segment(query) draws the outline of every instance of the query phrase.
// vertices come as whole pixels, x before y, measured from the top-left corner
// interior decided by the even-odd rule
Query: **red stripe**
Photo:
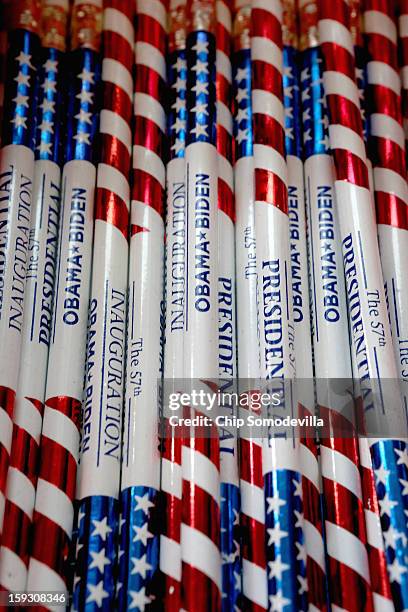
[[[303,501],[304,507],[304,516],[322,535],[322,522],[321,518],[320,495],[318,490],[314,484],[307,478],[303,475],[302,480]]]
[[[114,8],[121,12],[126,16],[127,16],[130,21],[132,21],[134,17],[134,4],[128,0],[105,0],[104,5],[105,8]]]
[[[240,438],[240,442],[241,456],[242,460],[240,464],[240,478],[254,486],[259,488],[263,488],[262,461],[262,447],[244,438]]]
[[[221,610],[221,597],[220,592],[216,584],[209,578],[199,570],[183,562],[182,567],[183,580],[182,583],[182,608],[185,610],[194,610],[194,612],[207,612],[210,610]]]
[[[9,454],[4,446],[0,443],[0,492],[5,494],[6,490],[7,474],[8,473],[9,459],[10,459]]]
[[[121,140],[107,133],[100,132],[100,144],[101,148],[100,153],[100,162],[115,168],[124,175],[124,181],[126,181],[129,173],[130,163],[130,155],[129,150]]]
[[[82,407],[81,402],[76,399],[65,396],[56,396],[58,397],[49,398],[45,401],[46,406],[59,411],[67,417],[72,421],[79,431],[81,431],[81,427]]]
[[[4,410],[12,420],[13,416],[15,397],[15,391],[9,388],[0,385],[0,408]]]
[[[131,237],[139,233],[147,232],[151,231],[149,229],[136,224],[132,224],[131,227]]]
[[[216,78],[216,97],[217,101],[222,101],[229,109],[232,96],[232,87],[230,81],[221,73],[217,71]]]
[[[315,607],[322,612],[327,611],[327,600],[325,586],[326,579],[325,574],[321,567],[316,563],[312,557],[308,556],[306,566],[308,585],[308,596],[309,604],[314,604]]]
[[[392,140],[380,137],[372,137],[370,141],[371,147],[369,149],[373,151],[372,158],[372,162],[375,167],[386,168],[398,173],[406,181],[405,150]]]
[[[282,27],[280,22],[277,17],[270,12],[266,10],[258,8],[253,8],[251,15],[251,37],[260,37],[267,38],[277,44],[279,48],[282,48]]]
[[[162,439],[162,450],[161,454],[163,458],[181,465],[182,447],[182,443],[180,437],[174,435],[174,427],[172,427],[167,418],[165,425],[165,433]]]
[[[164,504],[164,515],[165,519],[162,524],[160,533],[172,540],[179,543],[180,542],[181,528],[182,504],[182,500],[173,495],[168,494],[163,492]]]
[[[216,127],[216,136],[217,140],[216,145],[217,151],[231,163],[232,163],[232,138],[228,131],[226,130],[224,126],[218,123]]]
[[[253,60],[252,65],[252,78],[253,76],[252,87],[253,90],[263,90],[273,94],[280,100],[282,100],[283,90],[283,86],[282,75],[276,67],[269,63],[259,60]]]
[[[377,61],[385,63],[397,71],[398,62],[397,45],[391,41],[388,37],[377,33],[369,33],[366,37],[366,45],[369,55],[369,61]]]
[[[326,70],[340,72],[346,75],[354,82],[355,80],[355,65],[354,58],[346,48],[331,42],[329,43],[323,43],[321,46],[324,57]],[[338,0],[341,2],[344,0]]]
[[[326,520],[334,524],[343,528],[353,534],[364,544],[366,543],[365,522],[362,502],[349,490],[344,487],[339,483],[324,477],[323,478],[323,484],[324,496],[323,501],[325,509],[324,515]]]
[[[165,84],[161,76],[153,69],[141,64],[136,64],[135,88],[135,92],[144,93],[153,97],[158,101],[162,100],[164,98],[165,90]],[[137,115],[137,105],[135,110]]]
[[[163,610],[166,610],[166,612],[179,612],[181,607],[180,603],[181,599],[181,584],[168,575],[164,575],[163,577],[164,585],[162,602],[163,600]]]
[[[347,150],[341,149],[336,149],[332,151],[335,163],[337,180],[344,180],[358,186],[369,189],[368,169],[365,163],[358,157]]]
[[[362,577],[354,571],[345,565],[338,562],[329,556],[329,584],[331,600],[332,603],[350,612],[373,612],[373,604],[372,595],[370,587]]]
[[[209,459],[219,471],[220,464],[219,453],[219,440],[215,426],[211,428],[202,426],[194,426],[193,435],[191,429],[186,427],[184,432],[183,444],[192,449],[192,451],[200,453]]]
[[[253,115],[254,135],[254,144],[260,144],[271,147],[277,151],[284,157],[285,155],[285,133],[284,129],[276,119],[268,115],[256,113]]]
[[[266,569],[265,536],[265,525],[250,517],[243,513],[240,514],[241,539],[241,552],[243,559],[245,559],[261,568]]]
[[[108,81],[104,81],[103,86],[103,101],[102,108],[119,114],[128,124],[133,114],[133,108],[132,101],[127,93],[121,88]]]
[[[350,20],[349,9],[346,2],[343,0],[336,0],[334,3],[333,0],[321,0],[319,5],[320,11],[320,19],[332,19],[338,21],[344,25],[348,29]]]
[[[21,428],[16,424],[13,425],[13,438],[10,456],[10,465],[21,472],[30,480],[34,487],[36,486],[38,469],[38,456],[39,446],[35,440],[25,429]]]
[[[19,556],[26,566],[28,566],[30,545],[31,545],[31,520],[21,509],[8,499],[6,500],[4,521],[1,544],[9,549]]]
[[[182,488],[182,499],[184,500],[182,506],[182,523],[204,534],[218,547],[220,546],[220,510],[218,505],[214,498],[200,487],[192,482],[183,479]]]
[[[393,194],[377,191],[376,197],[377,223],[380,224],[392,226],[401,229],[408,230],[408,206],[402,200]]]
[[[137,16],[137,26],[136,41],[149,43],[155,47],[164,55],[166,50],[166,32],[157,20],[146,14],[138,13]]]
[[[374,593],[377,593],[390,600],[392,599],[390,584],[388,575],[385,555],[383,551],[368,545],[367,549],[369,561],[371,584]]]
[[[361,111],[354,103],[347,98],[337,95],[331,94],[327,96],[327,101],[331,120],[331,124],[338,124],[351,129],[361,136],[362,134],[362,130]]]
[[[158,125],[152,120],[142,116],[136,116],[135,118],[133,130],[134,130],[134,144],[144,147],[154,152],[162,159],[164,155],[164,134]]]
[[[402,63],[402,67],[408,65],[408,37],[401,37],[400,39],[401,53],[403,59]]]
[[[115,193],[106,189],[98,187],[96,191],[95,212],[95,220],[101,220],[114,226],[121,232],[126,240],[128,239],[129,227],[129,212],[126,203]]]
[[[254,602],[250,601],[245,595],[242,595],[242,609],[246,612],[265,612],[265,608],[261,606],[260,606]]]
[[[76,480],[77,462],[70,452],[59,444],[43,435],[41,441],[41,463],[38,477],[55,486],[67,495],[73,501],[75,494]]]
[[[151,207],[159,213],[159,215],[163,217],[164,213],[164,190],[159,181],[150,174],[140,169],[133,170],[133,182],[132,199],[143,203]]]
[[[392,89],[384,85],[372,85],[368,84],[368,91],[370,99],[372,100],[371,104],[373,109],[372,112],[387,115],[393,118],[400,123],[402,123],[401,102],[401,96],[396,94]]]
[[[65,581],[68,573],[67,561],[68,557],[70,539],[64,531],[56,524],[45,516],[38,512],[34,512],[33,522],[34,526],[32,550],[30,555],[53,570]]]
[[[222,50],[229,59],[231,50],[231,34],[225,27],[221,22],[217,22],[216,27],[216,38],[217,50]]]
[[[257,201],[266,202],[275,206],[281,210],[284,214],[288,214],[288,196],[287,187],[280,177],[279,177],[271,171],[257,168],[255,170],[255,200]]]
[[[218,180],[218,208],[223,212],[230,218],[233,223],[235,223],[235,208],[234,193],[226,182],[220,178]]]
[[[103,33],[103,48],[104,58],[108,58],[113,59],[119,62],[131,72],[132,70],[134,59],[134,51],[127,39],[116,32],[105,29]]]

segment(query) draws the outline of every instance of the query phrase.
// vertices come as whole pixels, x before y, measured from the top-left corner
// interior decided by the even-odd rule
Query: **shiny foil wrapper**
[[[21,28],[34,33],[39,33],[41,24],[41,0],[4,0],[3,12],[5,19],[7,31]]]
[[[41,24],[41,29],[42,35],[41,40],[43,47],[54,48],[60,51],[65,51],[66,47],[66,42],[68,15],[68,2],[67,4],[67,8],[55,5],[52,1],[48,2],[45,0],[43,4]]]
[[[241,8],[235,13],[233,27],[233,38],[234,50],[238,51],[251,48],[251,38],[250,34],[251,30],[251,7],[248,3],[246,7]]]
[[[187,26],[189,32],[204,31],[211,33],[215,35],[216,31],[216,21],[215,0],[192,0],[189,3],[187,16],[188,20]]]
[[[71,49],[86,48],[96,51],[100,51],[101,45],[102,19],[103,11],[102,7],[95,4],[90,4],[84,3],[75,5],[72,12],[71,33]]]
[[[319,46],[318,29],[319,12],[317,0],[299,0],[298,5],[299,28],[300,36],[299,46],[300,50],[304,50],[310,48]]]
[[[170,9],[168,16],[169,23],[168,24],[168,35],[169,53],[173,52],[177,50],[185,49],[186,45],[187,23],[186,8],[186,4],[181,4],[174,9]]]
[[[283,22],[282,26],[283,42],[284,46],[289,46],[294,48],[298,48],[298,34],[297,13],[296,0],[283,0]]]

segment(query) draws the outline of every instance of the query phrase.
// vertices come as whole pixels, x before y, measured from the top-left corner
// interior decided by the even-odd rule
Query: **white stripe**
[[[36,442],[38,445],[40,438],[43,419],[38,409],[33,404],[33,403],[25,398],[18,395],[16,398],[16,403],[14,417],[14,423],[19,427],[25,430]]]
[[[318,463],[316,458],[312,451],[305,445],[301,443],[299,451],[300,453],[301,469],[302,475],[306,478],[319,490],[319,472]]]
[[[113,191],[114,193],[124,201],[128,209],[130,208],[130,190],[128,181],[124,177],[122,173],[115,168],[106,164],[101,163],[98,165],[97,186],[98,188],[102,188]]]
[[[225,157],[219,154],[218,159],[218,171],[219,177],[223,179],[233,192],[234,189],[234,177],[232,165],[230,163]]]
[[[362,161],[366,162],[366,150],[364,140],[352,129],[339,124],[329,125],[330,145],[332,149],[345,149],[359,157]]]
[[[232,115],[230,111],[224,103],[220,101],[217,101],[217,122],[224,127],[231,136],[233,131],[233,122]]]
[[[21,509],[31,520],[35,501],[35,488],[29,479],[19,470],[11,466],[10,465],[8,472],[6,496],[9,500]]]
[[[5,546],[0,547],[0,584],[6,589],[10,591],[24,591],[26,585],[27,575],[27,569],[25,564],[20,557],[11,550]]]
[[[381,137],[386,139],[390,139],[399,145],[403,149],[405,149],[405,136],[404,131],[400,123],[390,116],[388,115],[377,113],[370,114],[370,131],[373,136]]]
[[[402,85],[404,89],[408,89],[408,66],[404,66],[401,70],[401,75]]]
[[[4,446],[4,447],[9,454],[12,440],[12,433],[13,425],[12,421],[9,416],[4,409],[0,407],[0,445]]]
[[[213,462],[204,455],[184,445],[182,451],[182,467],[183,479],[192,483],[198,486],[206,492],[219,504],[220,490],[219,473]]]
[[[326,520],[326,537],[328,554],[342,564],[352,569],[366,580],[370,584],[367,552],[363,543],[354,535],[345,529]]]
[[[165,168],[163,162],[159,156],[155,153],[146,148],[139,145],[134,145],[133,150],[133,168],[142,170],[150,174],[156,178],[164,189],[165,183]]]
[[[382,612],[395,612],[395,608],[392,600],[388,599],[377,593],[373,592],[374,608],[375,611]]]
[[[231,12],[226,5],[222,0],[217,0],[216,5],[216,17],[217,21],[223,25],[230,34],[232,27],[231,16]]]
[[[207,576],[221,589],[221,559],[219,549],[207,536],[183,523],[181,529],[182,555],[182,561],[199,570]]]
[[[368,442],[366,438],[360,438],[359,443],[360,465],[365,468],[372,469],[372,467],[370,451]]]
[[[378,34],[387,38],[393,43],[397,44],[397,27],[389,16],[382,12],[374,10],[369,10],[364,12],[364,28],[365,34]]]
[[[299,472],[299,456],[298,449],[294,449],[292,445],[292,441],[276,439],[274,450],[269,445],[268,441],[264,440],[262,459],[262,467],[264,475],[280,469],[289,469],[295,472]],[[275,207],[268,207],[273,210],[273,214],[276,212],[282,215],[283,213]]]
[[[241,502],[241,512],[246,515],[262,524],[265,524],[265,505],[263,489],[256,486],[251,485],[243,479],[240,480]]]
[[[127,40],[132,48],[134,43],[134,28],[128,17],[120,11],[114,8],[105,8],[103,16],[103,31],[111,31],[121,36]]]
[[[226,56],[224,52],[220,50],[216,50],[216,71],[224,76],[229,83],[232,83],[232,68],[230,59]]]
[[[316,527],[311,523],[308,520],[304,520],[303,526],[303,530],[305,539],[305,543],[307,555],[313,559],[320,567],[325,574],[325,555],[322,535]]]
[[[251,40],[251,54],[252,60],[256,60],[265,62],[274,66],[282,73],[283,67],[283,57],[282,50],[278,46],[278,45],[269,39],[254,36]]]
[[[61,7],[63,10],[68,12],[69,8],[69,0],[47,0],[46,5],[49,6],[54,6]]]
[[[328,448],[322,444],[321,449],[321,462],[322,476],[339,484],[349,491],[351,491],[358,499],[362,499],[361,483],[359,470],[355,464],[343,454]]]
[[[181,466],[167,459],[163,458],[162,461],[162,490],[166,493],[171,494],[181,500],[182,494],[182,470]]]
[[[242,563],[243,592],[246,598],[260,606],[266,609],[268,607],[267,584],[267,577],[266,570],[243,558]]]
[[[331,607],[332,612],[349,612],[346,609],[342,608],[339,606],[332,604]]]
[[[178,8],[180,6],[184,6],[185,8],[187,0],[170,0],[169,9],[170,10],[174,10]]]
[[[255,168],[259,168],[269,170],[277,174],[287,185],[287,166],[283,157],[275,150],[265,145],[254,145],[254,156]]]
[[[374,168],[374,179],[375,187],[378,191],[381,190],[385,192],[394,194],[408,204],[408,188],[406,180],[394,171],[383,168]]]
[[[179,582],[181,581],[181,547],[179,543],[161,534],[160,539],[160,568],[163,573],[171,577],[175,580]]]
[[[399,17],[399,33],[401,38],[406,37],[408,37],[408,15],[404,14]]]
[[[123,118],[118,114],[106,109],[103,109],[100,114],[100,132],[108,134],[119,139],[123,143],[130,153],[131,152],[132,134],[129,126]]]
[[[263,90],[253,90],[252,94],[253,108],[253,113],[265,114],[270,116],[277,120],[282,127],[284,126],[284,107],[282,101],[278,97],[271,93]]]
[[[87,4],[90,4],[97,7],[98,8],[102,8],[103,4],[103,0],[87,0]],[[84,0],[74,0],[74,7],[79,6],[84,4]]]
[[[73,504],[65,493],[54,485],[41,478],[38,478],[35,507],[35,511],[42,514],[61,527],[66,534],[71,537],[73,521]]]
[[[380,519],[376,513],[366,509],[364,510],[367,538],[368,544],[375,548],[384,551],[384,545],[382,535],[382,531]]]
[[[324,74],[324,87],[326,96],[331,95],[338,95],[346,98],[355,104],[359,109],[360,107],[359,93],[355,82],[345,75],[336,71],[326,71]]]
[[[145,14],[150,16],[161,24],[161,25],[166,31],[167,21],[167,14],[164,5],[158,0],[136,0],[136,10],[138,14]]]
[[[159,126],[163,133],[165,133],[166,125],[166,117],[164,109],[162,105],[150,95],[138,92],[134,96],[134,113],[138,116],[142,116],[155,122]]]
[[[262,9],[273,14],[282,22],[282,2],[279,0],[252,0],[251,5],[252,9]],[[248,2],[245,3],[248,4]]]
[[[384,62],[370,61],[367,65],[367,80],[368,84],[388,87],[398,95],[401,93],[401,82],[399,74],[390,66]]]
[[[333,19],[323,19],[319,21],[319,40],[321,45],[324,43],[334,43],[343,47],[354,57],[354,50],[353,43],[350,31],[341,23]]]
[[[49,408],[45,414],[43,425],[42,436],[45,436],[53,440],[65,449],[70,452],[73,457],[77,460],[79,452],[79,433],[77,428],[73,423],[71,419],[57,410]]]
[[[105,82],[109,82],[121,88],[129,97],[131,101],[133,97],[133,81],[132,76],[128,70],[119,61],[109,58],[104,58],[102,64],[102,80]]]
[[[47,591],[45,592],[57,591],[63,593],[67,592],[65,583],[62,579],[56,572],[46,565],[32,557],[30,559],[27,586],[27,590],[32,591]],[[55,605],[50,609],[55,609]],[[47,607],[45,604],[41,604]]]
[[[135,43],[135,63],[138,64],[144,65],[158,73],[164,81],[166,78],[166,64],[164,56],[157,48],[150,44],[145,42],[140,41]]]

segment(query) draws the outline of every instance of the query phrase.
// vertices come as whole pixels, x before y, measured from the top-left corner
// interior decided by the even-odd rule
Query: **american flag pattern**
[[[152,2],[140,0],[136,3],[135,87],[134,98],[133,182],[132,192],[129,285],[127,386],[125,406],[124,439],[122,462],[121,520],[127,526],[121,530],[119,568],[119,605],[143,609],[151,600],[154,582],[158,574],[159,554],[158,492],[160,481],[160,463],[158,433],[158,406],[157,381],[162,372],[163,284],[165,166],[163,156],[166,129],[164,105],[166,74],[165,52],[166,48],[167,3],[159,0]],[[140,362],[135,366],[134,350],[137,344],[140,349]],[[145,283],[146,266],[155,272]]]
[[[100,65],[99,54],[91,48],[77,48],[68,55],[68,82],[65,164],[62,182],[62,198],[61,221],[53,323],[52,327],[45,407],[40,447],[40,458],[35,507],[33,518],[32,544],[27,586],[29,590],[47,589],[65,591],[69,572],[68,557],[74,518],[74,504],[80,436],[81,407],[85,358],[92,238],[93,174],[89,172],[94,158],[93,143],[98,125],[97,105],[100,76]],[[84,227],[85,249],[81,256],[81,262],[83,288],[81,298],[80,313],[75,329],[63,323],[63,305],[69,281],[65,267],[70,258],[78,253],[79,246],[69,238],[69,227],[64,226],[69,210],[70,200],[63,199],[65,188],[72,178],[81,186],[90,182]],[[69,327],[70,343],[66,344],[65,327]],[[60,378],[61,371],[69,371],[69,378]],[[65,362],[63,366],[60,361],[61,357]]]
[[[108,352],[106,338],[115,339],[115,347],[124,345],[127,283],[127,268],[122,263],[128,259],[128,235],[130,196],[129,178],[132,140],[130,125],[132,119],[134,44],[133,6],[125,0],[108,0],[104,5],[102,41],[103,45],[102,76],[102,109],[100,113],[100,150],[96,184],[94,252],[92,275],[91,302],[98,305],[98,320],[94,335],[88,334],[88,362],[84,398],[92,396],[92,413],[99,414],[103,405],[101,420],[111,418],[120,433],[124,378],[124,352]],[[119,515],[120,453],[111,454],[110,459],[101,459],[88,449],[82,450],[79,468],[77,493],[78,497],[75,576],[73,586],[73,608],[79,610],[95,607],[111,609],[116,595],[115,588]],[[93,520],[106,524],[106,537],[93,529]],[[90,427],[96,444],[97,420]],[[108,371],[107,360],[113,360],[115,368]],[[109,253],[101,260],[102,252]],[[94,380],[102,372],[101,379]],[[88,438],[84,429],[83,438]]]
[[[408,140],[408,4],[407,0],[400,0],[399,5],[398,27],[400,44],[400,54],[402,94],[402,99],[403,121],[406,140]]]
[[[35,157],[40,163],[35,165],[35,179],[33,195],[38,199],[40,192],[41,202],[33,201],[30,240],[31,249],[34,245],[38,254],[38,268],[28,266],[25,302],[27,314],[23,329],[22,365],[17,389],[10,463],[7,482],[5,515],[0,553],[0,583],[10,589],[21,590],[25,589],[29,556],[30,532],[35,499],[39,443],[41,431],[48,357],[48,341],[44,341],[43,333],[49,338],[51,329],[52,295],[55,276],[57,250],[60,188],[59,184],[61,153],[60,141],[61,133],[61,107],[63,100],[61,89],[61,63],[64,53],[54,48],[44,48],[41,52],[35,106],[37,110],[35,149]],[[42,311],[39,299],[47,310],[48,316],[45,326],[41,321]],[[43,160],[52,164],[42,165]]]

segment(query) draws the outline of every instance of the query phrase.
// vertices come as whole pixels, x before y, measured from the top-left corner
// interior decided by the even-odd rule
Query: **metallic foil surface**
[[[251,76],[251,50],[248,48],[239,50],[235,52],[234,90],[235,102],[234,130],[235,142],[235,153],[236,159],[253,155],[253,128],[252,123]]]
[[[167,115],[170,152],[170,159],[177,158],[183,158],[185,154],[187,121],[187,110],[186,106],[187,94],[187,55],[185,49],[179,49],[170,54],[168,58],[168,78],[169,94],[168,117]]]

